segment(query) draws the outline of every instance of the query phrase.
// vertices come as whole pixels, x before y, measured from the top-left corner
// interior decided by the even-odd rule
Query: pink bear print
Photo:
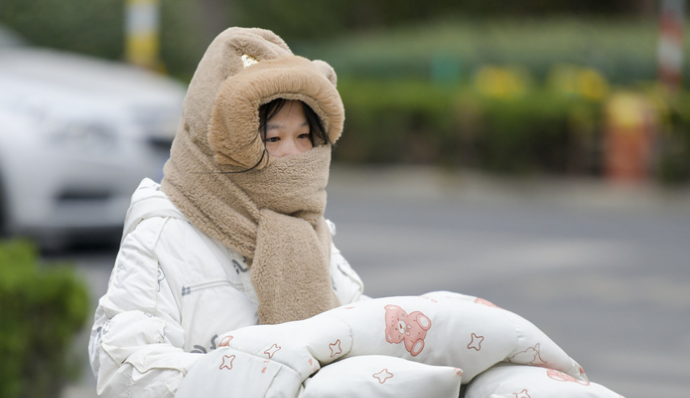
[[[413,356],[417,356],[423,349],[425,344],[424,342],[427,332],[431,326],[431,320],[425,315],[419,311],[415,311],[409,314],[400,307],[396,305],[385,305],[386,341],[392,344],[396,344],[404,341],[405,349]]]
[[[540,355],[540,344],[538,343],[533,347],[531,347],[508,358],[507,359],[508,362],[517,363],[528,364],[536,366],[544,366],[548,363],[542,359]]]

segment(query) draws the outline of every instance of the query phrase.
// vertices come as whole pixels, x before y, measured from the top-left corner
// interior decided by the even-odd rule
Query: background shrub
[[[338,84],[347,111],[346,130],[333,155],[336,160],[346,162],[439,164],[449,167],[474,167],[509,173],[544,172],[567,173],[593,173],[595,166],[585,161],[595,149],[590,143],[599,132],[590,128],[600,121],[600,104],[586,99],[541,88],[507,97],[484,95],[471,86],[464,85],[449,87],[413,80],[364,81],[347,80]]]
[[[690,182],[690,93],[686,92],[682,92],[676,100],[670,102],[668,112],[661,126],[659,165],[658,171],[660,180],[665,183],[675,184],[679,183]]]
[[[113,60],[124,60],[124,52],[125,0],[1,0],[0,5],[0,21],[19,33],[37,46],[60,49]],[[160,2],[161,54],[162,63],[169,73],[183,80],[189,80],[203,52],[209,43],[205,41],[199,28],[201,20],[198,10],[194,2],[187,0],[166,0]]]
[[[69,348],[77,331],[84,325],[89,308],[88,291],[84,282],[78,278],[72,269],[64,266],[38,266],[36,248],[28,241],[0,241],[0,359],[0,398],[39,397],[59,397],[62,388],[68,377],[73,376],[77,365],[69,362]]]

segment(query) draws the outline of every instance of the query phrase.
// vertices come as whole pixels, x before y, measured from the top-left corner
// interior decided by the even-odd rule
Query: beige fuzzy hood
[[[252,267],[252,277],[259,299],[259,316],[262,323],[275,323],[305,318],[338,305],[330,284],[328,265],[330,254],[330,235],[323,216],[326,204],[326,192],[331,145],[321,145],[299,155],[285,158],[269,157],[259,133],[259,107],[277,98],[300,100],[312,108],[319,117],[331,141],[336,142],[343,130],[344,114],[342,102],[336,88],[336,74],[324,61],[312,61],[293,55],[283,40],[269,31],[258,29],[230,28],[219,35],[208,48],[193,77],[183,107],[182,119],[171,150],[171,156],[164,169],[163,190],[173,202],[197,228],[247,258]]]
[[[336,74],[328,64],[320,60],[311,61],[293,54],[281,38],[267,30],[257,29],[230,28],[219,35],[211,44],[200,62],[190,85],[184,104],[182,126],[205,153],[214,157],[219,169],[225,171],[234,171],[254,166],[261,157],[264,147],[257,134],[259,126],[259,106],[277,98],[301,100],[312,108],[320,118],[331,141],[336,143],[343,129],[344,111],[341,99],[336,88]],[[258,167],[263,167],[269,162],[265,159]]]

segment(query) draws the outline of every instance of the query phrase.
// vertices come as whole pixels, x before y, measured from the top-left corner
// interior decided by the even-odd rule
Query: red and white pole
[[[685,0],[661,0],[660,28],[660,37],[658,47],[659,77],[660,82],[672,93],[676,93],[680,89],[682,82],[683,48],[683,26],[684,18]]]

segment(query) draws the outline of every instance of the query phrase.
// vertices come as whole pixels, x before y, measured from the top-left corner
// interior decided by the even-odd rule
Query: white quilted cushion
[[[622,398],[620,395],[598,384],[576,379],[558,371],[539,367],[502,364],[486,371],[474,379],[466,389],[465,398]]]
[[[299,398],[360,398],[365,397],[388,398],[413,397],[458,398],[463,371],[457,368],[426,365],[401,359],[382,356],[361,356],[344,359],[326,366],[313,376],[304,382],[304,389]]]

